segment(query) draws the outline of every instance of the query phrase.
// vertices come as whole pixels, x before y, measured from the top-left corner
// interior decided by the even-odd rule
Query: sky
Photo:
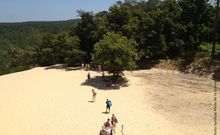
[[[0,22],[13,22],[34,21],[47,21],[66,20],[78,18],[76,11],[79,10],[91,11],[94,13],[105,10],[108,10],[110,6],[114,4],[114,3],[119,0],[0,0]]]

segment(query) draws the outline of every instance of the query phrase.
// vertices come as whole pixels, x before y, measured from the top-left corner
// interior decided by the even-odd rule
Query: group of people
[[[108,118],[106,122],[104,123],[101,130],[100,131],[100,135],[115,135],[115,131],[116,125],[118,122],[118,121],[115,115],[113,113],[111,119]],[[110,113],[111,108],[112,104],[111,99],[110,101],[107,97],[105,104],[106,102],[106,113]],[[96,102],[96,98],[97,94],[93,88],[92,90],[92,102]]]
[[[116,123],[117,125],[118,121],[115,115],[113,113],[111,119],[109,117],[107,120],[103,125],[101,130],[100,131],[99,135],[115,135],[116,131],[115,133]],[[106,111],[104,112],[109,113],[111,112],[112,101],[107,98],[105,104],[106,102]],[[96,102],[96,98],[97,94],[93,88],[92,90],[92,102]],[[82,66],[82,67],[86,69],[87,71],[90,67],[90,65],[88,64],[86,64],[85,68],[83,63]],[[100,72],[102,71],[101,65],[98,65],[97,69],[99,73]],[[87,74],[87,79],[89,80],[91,77],[90,73]],[[104,72],[102,72],[102,77],[105,77]]]
[[[105,73],[102,69],[101,65],[98,65],[96,70],[100,73],[102,72],[102,78],[105,78]],[[90,64],[86,64],[85,66],[82,62],[82,69],[86,70],[86,71],[90,69]],[[87,81],[91,79],[91,76],[89,71],[87,74]]]
[[[90,68],[90,64],[86,64],[82,63],[81,66],[81,68],[87,71],[90,70],[91,66]],[[98,66],[97,64],[96,70],[100,73],[102,70],[102,68],[100,64]]]
[[[108,119],[107,120],[102,127],[102,129],[100,131],[99,135],[115,135],[116,131],[115,133],[116,123],[118,123],[118,121],[115,115],[113,113],[111,119],[112,120]]]
[[[86,64],[82,63],[81,67],[82,65],[82,69],[85,69],[86,71],[90,69],[90,64]]]

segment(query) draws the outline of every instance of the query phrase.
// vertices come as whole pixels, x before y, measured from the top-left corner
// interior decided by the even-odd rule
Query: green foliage
[[[64,63],[65,63],[69,66],[78,66],[83,62],[86,55],[87,54],[79,49],[73,48],[71,50],[67,51],[67,55],[64,59]]]
[[[64,31],[68,31],[68,30],[70,26],[71,25],[79,21],[77,20],[67,20],[69,21],[64,21],[38,22],[33,22],[13,23],[0,23],[0,49],[2,48],[4,49],[10,47],[10,46],[23,48],[36,46],[40,44],[42,36],[45,33],[50,33],[57,34]]]
[[[212,49],[212,44],[208,43],[203,43],[201,44],[200,45],[201,51],[203,52],[207,52],[211,53]],[[220,55],[220,44],[216,44],[216,53],[219,53]]]
[[[110,33],[106,33],[108,34],[104,35],[104,38],[95,44],[95,48],[94,61],[98,63],[102,64],[109,73],[112,73],[117,76],[122,73],[123,70],[131,70],[135,68],[136,66],[135,62],[138,58],[138,55],[135,48],[136,44],[135,41],[131,40],[129,40],[124,36],[118,35],[120,34]]]
[[[177,4],[179,4],[182,10],[181,15],[181,24],[184,31],[180,32],[183,37],[183,39],[186,44],[184,48],[185,50],[190,51],[196,51],[196,48],[197,50],[199,45],[206,37],[206,40],[210,40],[211,30],[212,26],[213,28],[214,20],[214,9],[210,4],[209,5],[207,0],[189,1],[191,0],[182,0]]]
[[[205,51],[209,53],[213,39],[213,35],[215,15],[215,7],[206,0],[150,0],[146,1],[142,0],[126,0],[123,2],[119,1],[110,7],[108,11],[104,11],[94,14],[90,12],[78,11],[79,15],[82,19],[57,22],[35,22],[0,24],[0,74],[25,69],[35,65],[49,65],[62,63],[73,66],[78,65],[82,62],[92,62],[92,55],[94,55],[95,61],[105,65],[109,72],[117,75],[123,71],[121,70],[134,68],[137,54],[142,58],[156,59],[165,58],[183,58],[189,60],[193,60],[197,54]],[[218,59],[219,55],[219,44],[216,48]],[[216,40],[220,40],[218,31]],[[220,30],[218,25],[217,31]]]
[[[68,31],[68,28],[73,24],[77,22],[79,20],[71,20],[67,21],[47,22],[35,22],[13,23],[0,23],[0,75],[3,74],[19,71],[27,69],[36,65],[41,64],[40,62],[45,61],[49,61],[46,63],[52,63],[54,62],[50,62],[51,57],[50,54],[51,49],[50,48],[46,48],[42,51],[49,56],[48,57],[44,55],[44,56],[40,58],[39,55],[39,49],[37,49],[42,43],[42,39],[44,34],[47,32],[55,34],[57,34],[63,31]]]
[[[36,62],[36,53],[34,49],[32,48],[23,49],[19,48],[13,48],[15,47],[11,48],[10,48],[4,51],[0,51],[0,65],[1,63],[0,70],[0,75],[3,74],[19,71],[23,70],[28,69],[33,66]]]
[[[42,42],[38,48],[37,47],[38,57],[38,63],[41,65],[45,65],[43,66],[55,64],[56,60],[57,61],[55,57],[56,54],[55,53],[54,41],[52,40],[54,40],[54,36],[53,35],[48,33],[49,34],[47,34],[42,38]]]
[[[76,35],[80,40],[80,49],[85,52],[86,52],[86,62],[90,62],[91,60],[91,54],[93,53],[93,49],[94,45],[98,40],[98,36],[96,23],[95,23],[93,14],[89,12],[79,11],[79,14],[81,18],[80,22],[72,29],[72,35]]]
[[[42,40],[42,44],[38,47],[38,56],[39,64],[45,66],[60,63],[64,63],[68,65],[73,65],[80,64],[83,60],[85,56],[85,52],[81,51],[79,46],[79,42],[80,42],[79,38],[75,36],[72,37],[65,33],[61,33],[56,36],[53,35],[48,33],[48,34],[45,35]]]

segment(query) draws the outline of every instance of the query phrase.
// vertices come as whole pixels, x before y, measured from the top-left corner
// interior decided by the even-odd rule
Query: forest
[[[126,0],[123,2],[119,1],[113,5],[106,11],[102,11],[95,14],[91,12],[80,10],[77,11],[81,19],[56,22],[35,22],[13,23],[0,23],[0,75],[32,68],[38,66],[47,66],[61,63],[70,66],[77,66],[83,63],[95,62],[106,65],[112,69],[114,68],[111,63],[121,68],[116,70],[134,69],[138,68],[135,63],[146,60],[171,59],[183,59],[189,62],[193,61],[197,57],[207,56],[212,60],[218,63],[220,59],[220,19],[216,20],[216,5],[207,0],[150,0],[146,1],[140,0]],[[214,55],[211,55],[212,49],[212,44],[216,41],[217,43],[214,49]]]
[[[20,63],[21,57],[24,57],[21,59],[26,60],[31,59],[35,56],[31,56],[31,58],[26,57],[25,55],[29,53],[35,52],[36,48],[40,45],[43,37],[46,33],[57,34],[66,31],[70,28],[70,26],[79,21],[79,19],[74,19],[76,20],[59,21],[37,22],[31,22],[9,23],[0,23],[0,74],[4,74],[27,69],[36,65],[38,64],[36,63],[25,63],[28,65],[21,65],[24,63]],[[15,63],[12,62],[17,62],[17,64]],[[13,52],[14,54],[11,53]]]

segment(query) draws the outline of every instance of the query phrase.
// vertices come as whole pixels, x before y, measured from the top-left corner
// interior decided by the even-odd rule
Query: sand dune
[[[128,85],[119,89],[104,89],[101,83],[102,79],[95,76],[100,76],[98,72],[90,71],[92,78],[95,78],[91,84],[85,82],[88,71],[79,70],[47,69],[40,67],[31,70],[0,76],[0,135],[98,135],[99,131],[106,119],[111,117],[111,112],[117,116],[119,122],[116,129],[117,135],[121,135],[121,125],[124,125],[124,135],[212,135],[214,127],[213,124],[213,81],[207,78],[199,77],[192,75],[186,75],[178,72],[155,69],[130,72],[125,72],[126,78],[129,80]],[[105,114],[105,102],[106,98],[112,99],[113,104],[112,109],[110,114]],[[91,91],[93,87],[97,93],[97,99],[96,103],[90,103],[92,94]],[[219,90],[220,84],[217,82],[218,95],[219,99]],[[220,108],[218,103],[218,113]]]

